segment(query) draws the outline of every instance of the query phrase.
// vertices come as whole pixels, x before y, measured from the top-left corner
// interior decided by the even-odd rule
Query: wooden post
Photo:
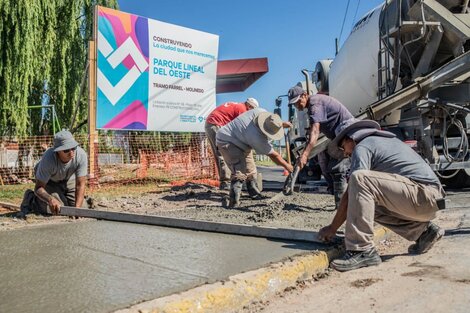
[[[89,73],[88,77],[89,85],[88,83],[89,91],[89,104],[88,119],[89,145],[88,149],[89,157],[89,186],[92,190],[97,185],[97,175],[98,167],[96,155],[98,151],[97,150],[98,138],[96,132],[96,68],[97,64],[96,59],[96,48],[95,41],[89,41]]]
[[[287,160],[288,164],[291,164],[290,146],[289,133],[289,131],[285,136],[285,142],[286,152]]]

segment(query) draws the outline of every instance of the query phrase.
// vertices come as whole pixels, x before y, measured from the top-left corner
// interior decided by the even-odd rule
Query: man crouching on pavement
[[[444,234],[444,230],[430,221],[435,218],[438,207],[437,202],[442,200],[444,193],[439,180],[425,161],[412,149],[389,132],[379,130],[380,126],[376,121],[351,119],[342,123],[337,129],[337,135],[328,148],[330,153],[351,157],[351,168],[348,188],[342,198],[337,212],[331,224],[321,229],[318,238],[327,241],[334,237],[338,228],[346,221],[345,236],[346,253],[344,257],[331,262],[331,266],[338,271],[347,271],[382,263],[373,242],[374,221],[388,228],[409,241],[416,241],[409,248],[409,253],[418,254],[427,252]]]
[[[280,140],[284,135],[283,127],[287,128],[292,125],[288,122],[283,122],[278,115],[266,112],[265,110],[258,108],[246,112],[236,118],[218,130],[216,137],[217,147],[231,171],[231,177],[230,198],[229,207],[233,208],[239,206],[243,182],[246,180],[247,189],[250,196],[254,199],[259,199],[261,195],[256,183],[255,175],[256,171],[256,167],[251,150],[253,149],[259,154],[264,154],[269,156],[274,163],[284,167],[287,171],[292,172],[293,167],[284,160],[280,154],[275,151],[269,140]]]
[[[54,146],[46,151],[35,168],[35,176],[36,180],[34,194],[32,190],[26,190],[21,206],[21,210],[24,215],[32,211],[41,214],[58,214],[62,205],[70,206],[81,207],[84,199],[87,171],[87,154],[79,145],[75,140],[70,132],[64,130],[55,134],[54,139]]]

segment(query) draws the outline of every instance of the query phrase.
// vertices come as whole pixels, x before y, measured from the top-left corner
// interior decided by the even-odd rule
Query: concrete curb
[[[200,286],[184,292],[141,303],[126,309],[116,311],[116,313],[129,313],[133,312],[146,313],[181,313],[206,312],[210,313],[233,312],[241,309],[252,302],[264,300],[289,287],[293,287],[300,281],[309,279],[326,271],[331,260],[338,257],[341,252],[337,246],[325,251],[318,251],[310,254],[295,256],[286,261],[273,264],[267,267],[232,276],[225,281],[207,285]],[[379,241],[385,239],[391,231],[382,227],[377,229],[374,234],[374,240]]]

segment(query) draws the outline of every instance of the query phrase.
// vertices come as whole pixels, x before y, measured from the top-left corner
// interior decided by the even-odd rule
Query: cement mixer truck
[[[362,17],[354,26],[351,33],[333,60],[322,60],[317,63],[312,76],[304,69],[307,87],[312,81],[317,91],[331,95],[348,107],[352,114],[358,118],[367,118],[377,120],[384,129],[394,132],[397,136],[410,145],[423,157],[446,185],[455,188],[470,186],[470,156],[469,147],[470,115],[470,15],[468,6],[469,0],[389,0]],[[304,147],[302,137],[305,132],[290,135],[293,156],[298,156]],[[310,158],[326,148],[329,139],[321,137]],[[296,123],[295,109],[289,108],[290,118]]]

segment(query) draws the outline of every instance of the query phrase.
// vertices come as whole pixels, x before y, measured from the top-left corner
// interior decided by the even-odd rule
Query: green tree
[[[94,5],[100,5],[112,8],[118,8],[117,0],[0,0],[0,135],[27,135],[30,129],[38,130],[43,113],[39,110],[28,111],[28,105],[41,105],[44,94],[49,96],[50,104],[55,105],[61,125],[68,126],[72,120],[79,95],[80,85],[86,67],[88,42],[92,38]],[[77,121],[85,119],[87,114],[86,93],[80,99]]]

